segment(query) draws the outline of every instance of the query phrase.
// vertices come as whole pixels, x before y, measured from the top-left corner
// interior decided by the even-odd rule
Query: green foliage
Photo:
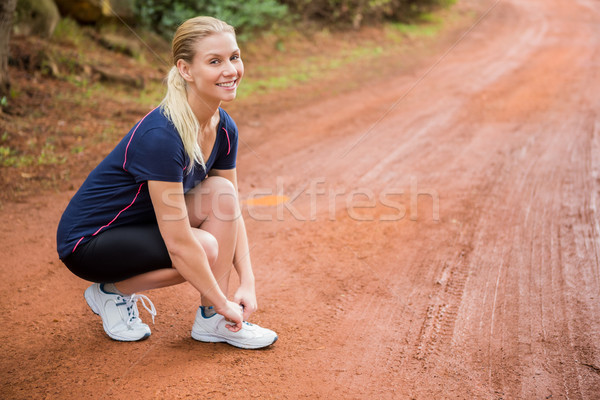
[[[25,154],[18,150],[5,145],[0,146],[0,166],[7,167],[15,167],[19,168],[31,166],[58,165],[66,162],[66,157],[62,155],[57,154],[55,147],[52,143],[52,138],[49,138],[43,146],[40,152],[37,156],[32,154]],[[27,144],[30,151],[35,151],[35,140]]]
[[[58,43],[64,44],[68,44],[74,46],[78,48],[82,45],[84,34],[83,30],[76,21],[68,17],[60,19],[52,35],[52,39]]]
[[[235,27],[240,41],[247,40],[256,32],[270,27],[287,16],[287,7],[274,0],[247,0],[243,2],[235,0],[206,0],[202,1],[192,0],[135,0],[135,11],[143,24],[154,29],[162,35],[170,39],[178,26],[187,19],[200,15],[212,16],[223,20]]]
[[[394,21],[400,21],[421,20],[423,15],[434,9],[444,7],[449,7],[457,1],[455,0],[392,0],[392,11],[388,17]]]
[[[289,6],[290,11],[300,16],[304,21],[316,21],[326,25],[332,25],[339,28],[350,27],[358,28],[365,23],[377,23],[385,20],[398,21],[407,21],[416,19],[422,14],[439,7],[445,7],[452,4],[457,0],[280,0],[280,2]]]
[[[32,165],[34,161],[32,156],[28,155],[20,155],[18,151],[14,149],[9,146],[0,146],[0,166],[7,167],[23,167]]]
[[[10,156],[12,152],[11,148],[7,146],[0,146],[0,159],[4,160],[6,158]]]
[[[286,0],[280,0],[282,3],[287,4],[292,11],[300,16],[306,21],[310,20],[333,25],[340,27],[348,26],[359,27],[364,21],[381,20],[383,17],[391,12],[390,6],[393,0]]]
[[[77,145],[73,147],[72,147],[70,151],[72,155],[73,154],[80,154],[84,151],[85,147],[86,146],[81,145]]]
[[[441,24],[409,24],[397,22],[390,25],[389,26],[405,36],[411,38],[433,36],[438,33],[442,26]]]
[[[66,161],[66,157],[61,155],[57,155],[55,152],[55,146],[47,141],[42,148],[41,152],[38,156],[36,160],[37,165],[51,165],[62,164]]]

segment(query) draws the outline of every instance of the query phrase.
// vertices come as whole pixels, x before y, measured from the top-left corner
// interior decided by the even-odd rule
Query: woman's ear
[[[180,59],[177,62],[176,66],[180,74],[185,81],[189,82],[193,82],[193,79],[190,73],[190,67],[188,63],[184,60]]]

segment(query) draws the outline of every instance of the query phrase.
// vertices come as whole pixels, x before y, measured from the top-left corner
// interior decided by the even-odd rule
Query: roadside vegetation
[[[94,24],[82,24],[70,16],[61,16],[49,37],[32,34],[12,34],[10,45],[10,90],[0,98],[0,201],[18,200],[43,190],[68,190],[74,188],[140,117],[157,104],[164,94],[163,79],[169,67],[169,35],[180,21],[198,14],[210,14],[198,9],[195,1],[136,0],[135,19],[110,19]],[[247,72],[236,102],[228,106],[240,113],[268,105],[273,109],[285,106],[285,97],[302,96],[305,100],[349,89],[357,83],[347,79],[343,85],[322,85],[352,71],[358,71],[365,80],[402,65],[386,65],[387,57],[423,41],[432,40],[439,31],[445,29],[459,18],[470,17],[448,10],[450,0],[410,1],[390,0],[345,2],[333,0],[294,2],[258,1],[237,2],[220,0],[204,2],[212,7],[207,10],[237,26]],[[404,11],[401,19],[393,5],[401,3]]]

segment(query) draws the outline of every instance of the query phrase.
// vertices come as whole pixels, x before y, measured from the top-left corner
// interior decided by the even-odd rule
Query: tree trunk
[[[14,14],[17,0],[2,0],[0,3],[0,96],[6,95],[9,91],[10,85],[8,74],[8,72],[9,37],[11,32]]]

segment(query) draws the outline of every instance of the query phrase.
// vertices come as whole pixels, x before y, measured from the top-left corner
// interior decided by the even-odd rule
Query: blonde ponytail
[[[167,75],[167,92],[160,105],[163,113],[173,124],[180,136],[190,161],[187,170],[188,174],[193,168],[194,164],[198,163],[205,167],[205,163],[198,141],[200,125],[187,100],[187,84],[180,74],[176,66],[177,62],[181,59],[191,64],[195,53],[194,45],[200,40],[214,33],[226,32],[235,35],[235,31],[233,27],[222,21],[215,18],[200,16],[188,20],[181,24],[175,33],[172,43],[173,66]]]
[[[191,108],[187,100],[186,82],[181,76],[176,66],[173,66],[169,72],[167,78],[167,92],[160,105],[163,113],[173,124],[180,136],[189,159],[188,172],[192,170],[196,162],[205,167],[202,152],[197,140],[200,125]]]

